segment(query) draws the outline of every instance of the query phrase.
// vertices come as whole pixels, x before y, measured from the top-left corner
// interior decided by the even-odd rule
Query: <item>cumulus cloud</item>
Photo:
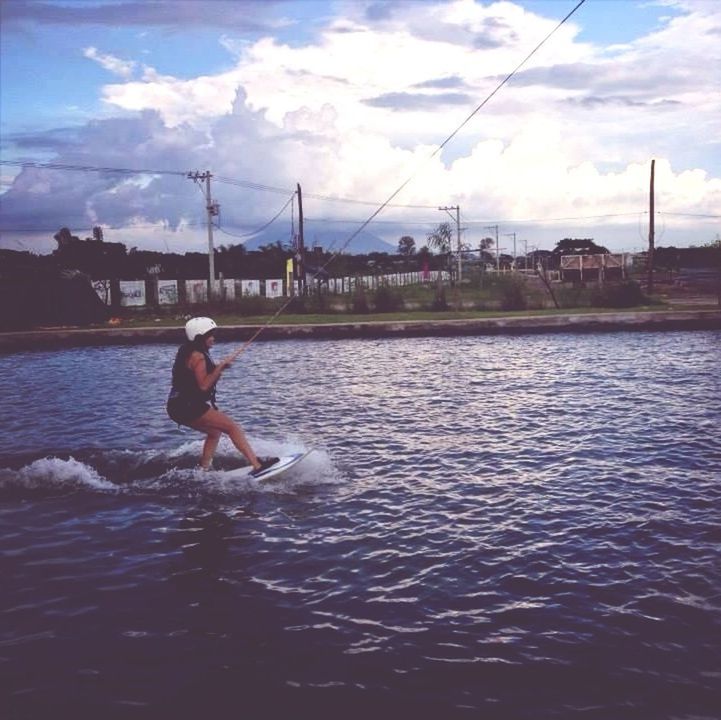
[[[15,147],[25,152],[48,152],[56,154],[67,152],[77,146],[77,130],[73,128],[55,128],[45,131],[14,133],[7,138]]]
[[[356,10],[349,8],[349,16],[378,32],[409,32],[414,36],[427,41],[461,45],[477,49],[496,49],[518,41],[520,37],[517,27],[517,21],[523,11],[520,7],[495,3],[485,4],[458,0],[448,3],[424,3],[416,0],[399,7],[400,3],[375,3]]]
[[[365,104],[380,108],[386,108],[397,111],[422,109],[433,110],[444,105],[460,105],[469,106],[472,100],[471,96],[461,93],[439,93],[431,94],[400,92],[394,92],[363,100]]]
[[[464,80],[459,75],[453,75],[451,76],[441,77],[422,81],[415,84],[414,87],[421,89],[427,88],[438,89],[451,89],[466,88],[467,86]]]
[[[89,0],[77,5],[51,3],[34,0],[14,0],[3,4],[3,21],[9,23],[20,22],[50,25],[150,26],[158,26],[173,29],[181,27],[212,27],[251,31],[267,31],[278,26],[278,22],[271,19],[263,20],[273,8],[284,3],[277,0],[245,0],[241,4],[235,0],[215,0],[211,3],[170,0],[133,0],[108,3]]]
[[[85,49],[82,53],[85,57],[95,61],[108,71],[125,79],[127,79],[131,77],[138,64],[134,61],[125,61],[110,54],[106,54],[99,52],[96,48],[91,46]]]
[[[291,46],[270,36],[238,46],[235,66],[217,74],[181,79],[144,67],[142,76],[103,86],[106,105],[131,115],[89,123],[75,134],[39,137],[35,142],[52,144],[59,161],[105,166],[211,170],[217,178],[242,178],[291,192],[297,181],[303,184],[309,216],[337,215],[362,221],[372,210],[366,206],[324,203],[320,196],[337,196],[372,202],[386,200],[406,179],[413,178],[395,202],[430,208],[389,208],[383,216],[421,228],[438,221],[437,205],[459,203],[467,219],[508,222],[537,219],[547,223],[518,226],[541,236],[545,226],[557,234],[594,233],[587,225],[552,224],[553,218],[609,216],[596,225],[601,233],[613,228],[613,238],[599,237],[609,247],[627,249],[638,242],[640,224],[647,206],[649,162],[655,156],[659,209],[666,212],[713,214],[721,205],[721,150],[718,139],[719,99],[714,71],[721,59],[714,32],[721,22],[721,10],[694,7],[648,34],[617,48],[597,47],[577,40],[578,26],[568,25],[449,142],[443,153],[432,153],[556,22],[508,2],[486,5],[461,0],[449,3],[342,4],[345,16],[331,17],[316,38]],[[118,226],[130,223],[138,234],[145,221],[157,232],[190,228],[203,221],[203,199],[193,183],[181,177],[156,175],[141,183],[111,175],[64,175],[27,167],[3,198],[3,222],[20,223],[32,205],[35,219],[74,216]],[[214,184],[224,224],[244,228],[257,226],[277,212],[281,197],[218,181]],[[701,241],[713,238],[713,225],[696,226]],[[190,232],[172,236],[181,243],[203,242]],[[113,58],[95,49],[90,59]]]
[[[128,227],[142,248],[142,229],[148,228],[148,240],[157,250],[163,230],[169,246],[180,251],[204,248],[205,200],[197,185],[185,176],[186,171],[211,169],[214,176],[213,195],[221,203],[223,223],[232,226],[252,226],[277,211],[278,195],[242,189],[221,181],[223,177],[250,179],[253,183],[286,187],[289,197],[297,179],[287,160],[302,143],[299,133],[291,134],[268,123],[258,114],[248,109],[240,92],[230,113],[215,123],[211,132],[187,123],[170,127],[157,112],[146,111],[136,116],[95,121],[76,130],[71,147],[66,149],[56,146],[57,162],[99,168],[96,172],[61,172],[40,167],[26,167],[15,178],[11,188],[3,195],[2,228],[28,232],[41,231],[48,237],[63,224],[88,235],[92,225],[98,223],[111,228],[123,228],[113,239],[123,241]],[[114,170],[146,169],[146,174],[132,175]],[[267,147],[278,147],[279,153],[268,152]],[[332,111],[325,121],[332,123]],[[303,122],[296,117],[298,128]]]
[[[172,76],[159,74],[155,69],[145,66],[142,79],[123,83],[105,85],[103,89],[103,100],[109,105],[128,111],[152,110],[160,114],[169,128],[185,123],[195,124],[230,113],[239,84],[236,70],[213,76],[204,76],[188,79],[179,79]]]

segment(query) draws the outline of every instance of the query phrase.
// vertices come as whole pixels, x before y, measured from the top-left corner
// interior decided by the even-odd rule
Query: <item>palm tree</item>
[[[444,222],[439,224],[433,232],[428,234],[427,239],[429,248],[433,249],[446,256],[446,262],[449,272],[452,272],[451,253],[452,230],[449,223]],[[436,293],[436,297],[434,303],[434,309],[446,309],[447,305],[443,286],[441,273],[439,271]]]
[[[441,254],[447,254],[451,252],[452,232],[450,224],[445,222],[439,224],[437,228],[433,232],[428,234],[427,239],[429,248],[436,250]]]

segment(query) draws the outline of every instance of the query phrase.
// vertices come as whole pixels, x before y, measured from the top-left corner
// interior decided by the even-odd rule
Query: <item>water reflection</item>
[[[79,701],[73,681],[90,666],[98,671],[105,699],[152,704],[156,717],[185,712],[225,718],[233,713],[285,717],[289,706],[310,717],[314,710],[363,711],[365,716],[449,715],[465,706],[471,717],[656,719],[718,716],[718,513],[720,486],[719,333],[421,339],[374,342],[261,344],[223,383],[220,403],[243,423],[263,454],[279,454],[300,444],[318,449],[292,476],[266,484],[195,473],[201,437],[177,431],[163,414],[164,389],[154,375],[167,348],[107,349],[101,358],[116,363],[112,376],[100,369],[96,350],[77,351],[89,380],[79,393],[69,384],[52,400],[57,417],[45,422],[46,406],[27,400],[51,395],[66,364],[47,354],[29,356],[21,366],[0,360],[5,396],[26,432],[0,431],[0,450],[9,456],[0,522],[1,551],[13,559],[3,585],[19,643],[3,646],[16,688],[31,687],[65,708]],[[27,695],[18,717],[44,717]],[[237,452],[220,447],[220,464],[237,462]],[[113,423],[97,425],[98,411],[112,407]],[[48,459],[47,446],[63,449],[59,459]],[[51,633],[33,650],[37,629]],[[84,402],[95,410],[78,420]]]
[[[244,561],[249,543],[249,538],[242,530],[242,523],[259,517],[247,507],[241,507],[229,512],[201,506],[185,512],[178,524],[177,530],[169,535],[171,545],[181,551],[180,555],[174,553],[173,558],[181,561],[171,566],[171,577],[181,588],[208,591],[212,589],[228,591],[228,578],[231,573],[235,583],[247,578]],[[232,572],[230,561],[232,555]]]

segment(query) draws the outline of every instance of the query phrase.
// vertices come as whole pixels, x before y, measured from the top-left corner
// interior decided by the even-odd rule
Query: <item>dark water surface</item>
[[[242,464],[230,445],[221,444],[216,471],[206,476],[194,470],[201,437],[176,429],[163,412],[174,348],[167,346],[117,347],[16,354],[0,358],[3,382],[0,433],[0,715],[5,718],[131,718],[390,717],[718,719],[721,708],[721,332],[698,332],[327,342],[259,343],[222,378],[220,404],[243,423],[261,454],[317,448],[304,463],[276,482],[233,481],[222,471]]]

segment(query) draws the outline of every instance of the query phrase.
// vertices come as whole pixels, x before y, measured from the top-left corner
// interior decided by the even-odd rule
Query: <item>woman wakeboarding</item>
[[[215,400],[215,387],[223,371],[232,365],[233,357],[223,359],[216,366],[209,353],[214,344],[217,325],[210,317],[196,317],[189,320],[184,327],[187,340],[178,350],[172,372],[172,385],[167,404],[167,412],[171,419],[180,425],[184,425],[206,434],[199,466],[208,471],[221,436],[224,432],[234,445],[247,459],[253,467],[251,475],[256,475],[277,462],[278,458],[259,459],[253,450],[240,426],[230,417],[218,409]]]

